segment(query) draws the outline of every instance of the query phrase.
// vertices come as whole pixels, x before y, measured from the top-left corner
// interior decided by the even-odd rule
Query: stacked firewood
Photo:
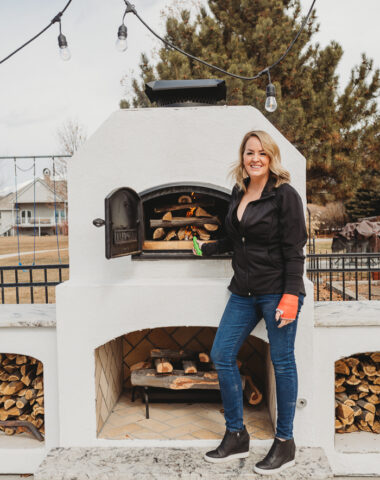
[[[7,353],[5,354],[0,354],[0,421],[12,421],[16,420],[27,421],[34,425],[44,435],[44,398],[43,375],[43,364],[35,358],[23,355]],[[0,425],[0,430],[9,435],[30,431],[26,426],[14,426]]]
[[[133,385],[167,388],[174,390],[194,388],[195,389],[219,389],[218,375],[208,353],[204,352],[197,353],[186,350],[175,350],[155,348],[150,351],[150,360],[137,363],[130,367],[131,375],[131,381]],[[243,389],[246,397],[249,404],[256,405],[260,403],[262,399],[262,395],[260,391],[253,381],[252,377],[244,372],[241,376]],[[237,360],[238,369],[242,369],[242,362]]]
[[[380,352],[373,353],[365,353],[342,359],[335,362],[335,404],[336,410],[335,427],[336,433],[347,433],[359,431],[364,431],[376,433],[380,433]]]
[[[189,195],[183,195],[178,198],[177,203],[160,207],[157,207],[153,210],[158,214],[163,214],[161,219],[150,219],[150,226],[154,229],[153,236],[154,240],[170,241],[171,240],[192,240],[194,234],[200,239],[206,241],[210,239],[211,233],[217,231],[220,226],[220,221],[218,217],[207,212],[206,207],[214,205],[214,200],[197,200]]]

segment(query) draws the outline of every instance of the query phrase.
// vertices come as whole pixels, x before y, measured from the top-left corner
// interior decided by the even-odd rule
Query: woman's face
[[[257,137],[253,136],[248,139],[246,143],[245,148],[243,155],[243,161],[245,169],[247,173],[251,179],[262,178],[267,178],[269,175],[269,168],[270,158],[265,152],[260,141]]]

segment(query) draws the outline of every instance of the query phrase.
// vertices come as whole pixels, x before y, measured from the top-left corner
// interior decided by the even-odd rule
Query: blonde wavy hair
[[[281,157],[279,148],[277,144],[267,132],[259,130],[252,130],[254,131],[247,132],[243,138],[239,150],[239,160],[233,164],[231,169],[229,175],[234,180],[241,190],[246,191],[246,187],[244,181],[248,176],[244,166],[243,157],[246,145],[248,139],[255,136],[260,140],[263,149],[270,159],[269,166],[269,170],[276,179],[275,188],[279,187],[282,183],[290,183],[290,174],[281,164]]]

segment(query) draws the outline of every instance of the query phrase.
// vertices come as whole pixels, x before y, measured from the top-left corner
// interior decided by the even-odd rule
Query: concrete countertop
[[[365,300],[361,301],[327,301],[315,302],[315,327],[330,327],[371,326],[380,326],[380,301],[374,300]]]
[[[362,301],[335,301],[315,302],[315,327],[380,326],[380,301],[372,300],[364,300]],[[0,328],[11,327],[56,327],[56,304],[6,304],[0,306]]]
[[[4,304],[0,306],[0,328],[11,327],[56,327],[56,304]]]

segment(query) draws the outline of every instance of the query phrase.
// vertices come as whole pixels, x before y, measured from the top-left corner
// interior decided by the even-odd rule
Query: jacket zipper
[[[246,268],[246,277],[247,291],[249,296],[251,296],[251,292],[249,290],[249,275],[248,268]],[[243,235],[242,239],[244,254],[244,256],[247,260],[246,250],[246,246],[245,241],[246,239]],[[247,265],[247,262],[246,263]]]
[[[275,192],[270,192],[270,193],[256,200],[252,201],[247,204],[241,220],[240,223],[241,224],[248,208],[249,204],[254,203],[259,203],[259,202],[275,196]],[[248,296],[251,296],[252,294],[249,290],[249,272],[247,267],[246,269],[246,281]],[[246,237],[242,235],[242,239],[244,254],[244,256],[247,261],[246,246]],[[239,199],[239,203],[240,201],[242,199]]]

